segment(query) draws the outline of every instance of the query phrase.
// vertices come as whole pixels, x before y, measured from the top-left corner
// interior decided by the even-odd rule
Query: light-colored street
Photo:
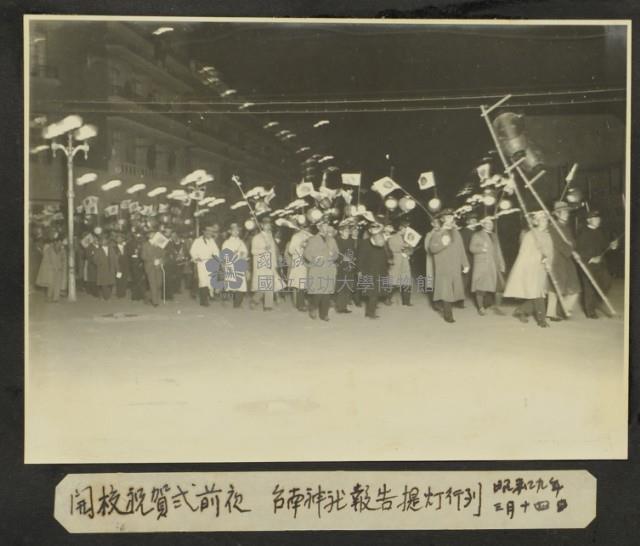
[[[579,309],[573,319],[541,330],[533,321],[524,325],[511,316],[512,307],[505,306],[506,316],[478,316],[469,301],[465,310],[455,310],[456,324],[447,324],[430,308],[424,295],[414,295],[414,307],[381,306],[379,321],[365,320],[362,308],[349,315],[330,314],[331,322],[314,321],[284,301],[272,312],[224,307],[219,303],[203,309],[187,296],[156,308],[134,302],[113,300],[104,303],[81,294],[78,303],[44,304],[38,294],[30,301],[30,357],[27,365],[26,460],[30,463],[70,463],[346,460],[442,460],[614,458],[626,457],[626,389],[623,317],[588,320]],[[619,282],[610,294],[616,308],[623,310],[623,287]]]

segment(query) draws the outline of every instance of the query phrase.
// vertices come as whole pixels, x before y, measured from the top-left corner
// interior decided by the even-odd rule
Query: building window
[[[156,146],[153,144],[149,144],[147,148],[146,155],[146,165],[148,169],[152,170],[156,170],[156,163],[157,159]]]
[[[111,142],[110,150],[111,154],[111,158],[117,160],[122,157],[123,141],[123,134],[119,131],[115,130],[112,131],[110,136]]]
[[[126,162],[132,164],[136,164],[136,151],[137,139],[132,139],[131,137],[127,137],[125,145],[125,158]]]
[[[174,174],[176,169],[176,165],[177,161],[176,154],[173,150],[169,150],[167,153],[167,170],[169,174]]]

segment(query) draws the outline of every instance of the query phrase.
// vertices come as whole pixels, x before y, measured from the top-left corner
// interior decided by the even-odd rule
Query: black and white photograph
[[[483,20],[280,19],[28,15],[24,18],[25,168],[25,463],[122,463],[328,461],[570,460],[627,458],[629,386],[630,22],[621,20],[504,21]]]

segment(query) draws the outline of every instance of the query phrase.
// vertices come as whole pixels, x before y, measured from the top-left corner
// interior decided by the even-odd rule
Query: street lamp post
[[[44,139],[51,139],[51,148],[54,158],[58,150],[64,153],[67,160],[67,203],[68,207],[67,218],[68,263],[68,301],[75,302],[76,298],[75,256],[74,233],[75,199],[73,169],[73,161],[78,151],[83,151],[86,159],[89,149],[88,139],[96,136],[98,130],[92,125],[83,125],[81,117],[73,115],[66,118],[60,122],[50,125],[43,132]],[[67,144],[63,145],[54,139],[66,134]]]

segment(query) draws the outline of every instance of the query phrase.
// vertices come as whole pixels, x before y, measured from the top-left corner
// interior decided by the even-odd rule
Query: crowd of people
[[[603,232],[600,214],[591,209],[577,234],[573,234],[570,205],[561,201],[554,203],[551,219],[545,210],[529,212],[523,225],[518,256],[507,272],[494,217],[467,215],[463,226],[455,225],[459,219],[453,210],[445,209],[431,219],[431,230],[421,239],[426,253],[425,275],[416,275],[412,259],[417,243],[408,239],[409,221],[405,215],[392,222],[380,216],[365,224],[349,217],[340,221],[324,216],[313,222],[291,227],[275,227],[269,213],[258,216],[254,222],[231,221],[224,230],[215,222],[202,227],[198,233],[185,234],[166,226],[158,230],[136,231],[96,229],[74,241],[77,288],[98,299],[127,298],[157,306],[184,291],[206,308],[214,301],[231,301],[234,308],[242,308],[247,294],[250,307],[270,311],[277,302],[289,299],[298,311],[327,322],[332,305],[336,313],[351,313],[354,307],[363,307],[366,318],[379,318],[379,304],[411,306],[412,292],[427,293],[433,306],[449,324],[455,322],[453,310],[470,296],[480,316],[490,310],[503,315],[502,297],[520,300],[513,315],[525,323],[532,316],[538,326],[547,327],[549,322],[569,319],[581,295],[585,316],[597,319],[602,300],[593,280],[605,295],[612,281],[606,265],[606,253],[619,245]],[[53,231],[47,237],[42,229],[32,229],[30,250],[31,284],[45,291],[47,302],[57,302],[66,289],[67,245],[60,232]],[[586,265],[587,272],[577,265],[579,260]]]

